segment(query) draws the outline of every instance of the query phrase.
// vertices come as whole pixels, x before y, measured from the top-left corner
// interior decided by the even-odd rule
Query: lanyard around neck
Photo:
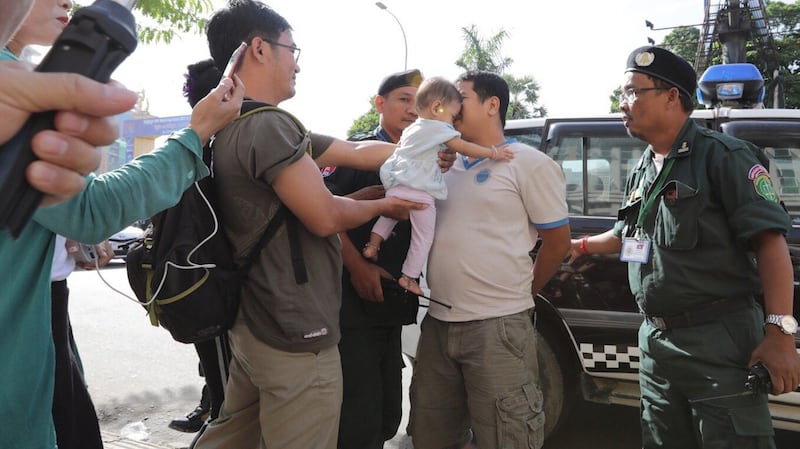
[[[668,160],[666,164],[657,177],[658,177],[658,182],[651,191],[644,203],[640,208],[636,224],[636,229],[642,229],[646,215],[652,208],[658,196],[658,192],[661,190],[672,167],[675,161],[675,158]],[[644,188],[641,196],[644,198]]]

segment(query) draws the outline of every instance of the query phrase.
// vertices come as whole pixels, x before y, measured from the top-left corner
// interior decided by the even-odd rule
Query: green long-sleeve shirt
[[[40,208],[16,241],[3,232],[0,238],[0,449],[55,449],[56,443],[51,414],[54,378],[54,351],[51,333],[51,310],[50,273],[55,233],[77,241],[98,242],[138,219],[145,218],[178,202],[185,188],[209,173],[201,159],[202,143],[194,131],[187,129],[173,134],[162,148],[142,156],[118,169],[96,177],[90,175],[86,189],[70,200],[51,207]]]

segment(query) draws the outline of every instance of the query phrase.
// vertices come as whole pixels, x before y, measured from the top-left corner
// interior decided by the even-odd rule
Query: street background
[[[175,342],[166,330],[151,326],[143,308],[107,287],[95,271],[76,271],[68,279],[70,290],[70,312],[75,338],[80,351],[90,392],[93,398],[107,446],[143,449],[150,446],[132,444],[135,439],[168,449],[185,448],[192,441],[192,435],[177,432],[166,427],[171,419],[185,415],[198,404],[203,380],[198,374],[198,360],[193,346]],[[590,447],[597,449],[633,449],[641,447],[638,429],[638,410],[630,407],[580,403],[576,407],[565,428],[545,445],[545,449],[574,449]],[[116,260],[99,272],[113,287],[133,296],[128,285],[124,262]],[[385,449],[407,449],[411,447],[405,429],[408,413],[407,391],[410,380],[410,367],[403,370],[405,391],[403,420],[397,436],[385,444]],[[800,447],[800,434],[777,431],[777,449],[795,449]]]

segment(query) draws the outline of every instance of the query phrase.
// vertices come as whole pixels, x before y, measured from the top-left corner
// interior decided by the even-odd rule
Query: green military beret
[[[412,86],[415,87],[419,87],[423,79],[421,72],[415,68],[387,76],[381,83],[377,95],[384,96],[393,90],[402,87]]]
[[[640,72],[660,79],[676,87],[691,99],[694,95],[697,85],[697,76],[695,70],[686,60],[663,48],[652,46],[644,46],[633,51],[628,58],[626,72]]]

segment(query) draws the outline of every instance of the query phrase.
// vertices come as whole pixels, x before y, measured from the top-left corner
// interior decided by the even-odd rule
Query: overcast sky
[[[384,0],[383,2],[400,21],[407,37],[408,67],[421,69],[424,75],[455,78],[461,71],[454,63],[464,49],[462,28],[475,24],[484,38],[504,29],[509,35],[503,46],[503,54],[515,60],[508,73],[519,76],[530,75],[540,84],[540,102],[552,116],[607,113],[609,106],[609,94],[620,84],[627,55],[636,47],[647,44],[647,36],[660,42],[670,30],[652,31],[645,27],[646,18],[657,28],[701,24],[704,12],[702,0],[557,0],[553,1],[527,0],[454,1],[450,0]],[[286,18],[292,27],[295,42],[302,50],[296,97],[281,104],[302,120],[313,131],[343,137],[355,118],[368,111],[370,100],[384,75],[404,69],[404,44],[400,27],[393,17],[369,0],[273,0],[265,2]],[[208,57],[206,41],[202,35],[182,36],[169,45],[141,45],[113,76],[132,90],[145,90],[153,116],[187,115],[190,109],[180,93],[186,65]],[[225,5],[224,1],[214,0],[216,6]]]

